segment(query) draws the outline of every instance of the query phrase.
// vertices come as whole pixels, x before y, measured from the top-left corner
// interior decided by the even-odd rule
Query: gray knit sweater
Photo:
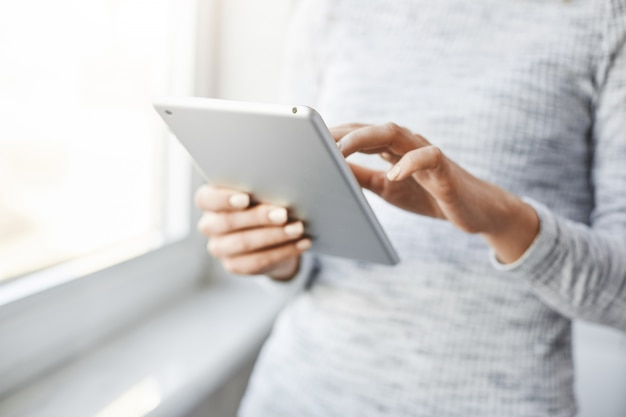
[[[243,416],[353,416],[505,417],[575,416],[570,319],[584,319],[626,331],[626,0],[309,0],[304,0],[296,7],[284,80],[289,101],[317,106],[329,125],[346,122],[379,123],[393,121],[422,134],[468,171],[527,199],[536,208],[541,220],[541,233],[522,259],[512,265],[498,265],[482,238],[458,231],[448,223],[404,212],[369,194],[369,201],[402,258],[400,265],[389,267],[324,257],[311,287],[298,295],[281,314],[259,360],[239,414]],[[358,157],[359,163],[386,166],[375,157]]]

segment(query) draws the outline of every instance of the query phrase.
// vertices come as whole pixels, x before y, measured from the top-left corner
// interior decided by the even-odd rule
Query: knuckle
[[[234,229],[234,223],[233,215],[229,213],[225,213],[215,217],[215,227],[217,231],[221,234],[225,233]]]
[[[218,214],[213,212],[205,212],[202,218],[199,223],[198,227],[203,234],[209,237],[221,234],[225,230],[226,220],[227,216]]]
[[[413,138],[413,134],[409,129],[394,122],[388,122],[385,126],[389,133],[392,137],[402,136],[407,137],[411,139]]]
[[[197,230],[204,234],[204,214],[197,223],[196,228],[197,226]]]
[[[244,233],[240,233],[233,237],[233,248],[235,252],[239,253],[243,253],[251,251],[253,247],[252,241],[251,240],[249,234]]]
[[[254,275],[266,273],[277,265],[281,261],[291,256],[298,256],[299,254],[295,246],[292,245],[279,249],[267,251],[263,253],[237,256],[230,257],[221,259],[224,269],[231,273],[241,275]]]
[[[261,273],[266,266],[264,257],[256,255],[250,255],[246,256],[241,256],[222,259],[222,264],[225,270],[231,273],[239,275],[255,275]]]
[[[239,274],[242,272],[239,272],[238,263],[231,259],[227,258],[228,259],[222,259],[222,267],[228,272],[235,274]]]
[[[385,128],[393,135],[396,135],[402,131],[402,128],[397,124],[393,122],[388,122],[385,124]]]
[[[198,230],[203,234],[207,236],[209,236],[211,231],[211,224],[210,226],[211,220],[211,214],[207,212],[204,212],[200,220],[198,221],[197,226]]]
[[[440,148],[435,146],[431,146],[431,151],[433,162],[434,167],[437,168],[441,166],[444,159],[444,155]]]
[[[238,274],[247,275],[252,275],[257,274],[260,268],[256,259],[257,258],[253,256],[250,256],[239,259],[236,265],[236,270]]]
[[[259,226],[271,223],[270,219],[271,213],[276,207],[271,206],[262,204],[253,209],[252,213],[253,217],[253,222]]]
[[[343,150],[350,147],[355,137],[358,137],[359,133],[359,131],[357,130],[353,130],[342,137],[339,142],[339,146],[341,147],[341,150]]]
[[[210,239],[208,246],[208,250],[214,257],[235,256],[251,252],[256,248],[254,239],[246,231],[241,233],[235,233],[224,236],[220,236]]]
[[[418,143],[427,144],[425,145],[430,145],[430,142],[423,136],[419,134],[414,134],[414,136]]]
[[[431,146],[431,151],[436,159],[439,161],[443,158],[443,153],[439,147],[432,145]]]
[[[212,239],[208,241],[207,246],[207,250],[209,254],[216,258],[220,258],[221,252],[220,247],[218,239]]]
[[[203,209],[205,204],[204,203],[208,191],[208,187],[205,185],[203,185],[197,189],[194,195],[194,202],[197,208]]]
[[[386,176],[382,175],[376,175],[372,177],[371,182],[371,186],[373,191],[377,192],[386,190],[386,185],[388,181]]]

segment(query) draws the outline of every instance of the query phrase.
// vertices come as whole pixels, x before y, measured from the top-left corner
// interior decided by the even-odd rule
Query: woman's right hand
[[[195,203],[204,213],[198,224],[198,228],[209,240],[207,247],[210,254],[219,260],[227,271],[237,274],[248,275],[265,274],[276,280],[289,280],[295,276],[299,267],[300,255],[311,247],[311,239],[304,237],[304,227],[302,221],[289,221],[287,208],[263,204],[251,205],[250,195],[235,190],[206,185],[202,185],[195,194]]]

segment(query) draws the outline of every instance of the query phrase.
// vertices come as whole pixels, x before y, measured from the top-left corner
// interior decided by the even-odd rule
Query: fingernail
[[[399,176],[400,172],[400,167],[399,165],[395,165],[387,174],[387,178],[390,180],[394,180]]]
[[[304,251],[309,249],[312,245],[312,243],[310,239],[303,239],[296,243],[296,248],[301,251]]]
[[[286,222],[288,217],[287,214],[287,210],[284,208],[276,208],[271,210],[268,214],[269,219],[272,223],[277,224],[282,224]]]
[[[250,200],[250,199],[249,195],[241,193],[237,193],[230,196],[229,200],[229,204],[234,208],[245,208],[249,206]]]
[[[336,146],[340,149],[342,149],[343,144],[342,144],[341,140],[336,142]]]
[[[303,224],[300,222],[296,222],[298,223],[293,223],[288,225],[284,227],[284,232],[289,236],[298,236],[302,234],[304,230]]]

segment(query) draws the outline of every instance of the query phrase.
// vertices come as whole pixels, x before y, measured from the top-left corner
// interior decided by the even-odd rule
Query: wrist
[[[508,193],[507,197],[500,214],[494,217],[494,227],[487,232],[481,234],[494,251],[499,262],[506,264],[514,262],[520,258],[532,244],[539,232],[539,218],[534,208],[519,198]]]

